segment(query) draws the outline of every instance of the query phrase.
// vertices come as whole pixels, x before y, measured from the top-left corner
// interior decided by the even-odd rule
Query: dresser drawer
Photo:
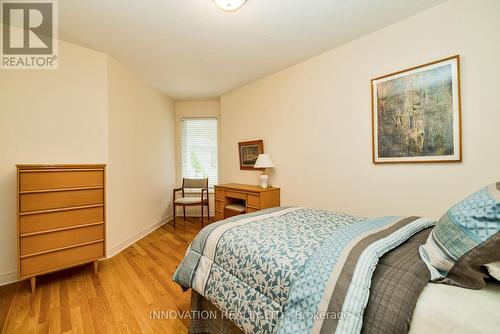
[[[34,235],[21,237],[20,242],[20,248],[21,256],[23,256],[50,250],[93,241],[102,240],[104,239],[104,225],[102,224],[71,229]]]
[[[30,233],[55,229],[63,228],[85,224],[103,222],[104,220],[104,210],[102,206],[71,210],[37,214],[29,215],[24,215],[19,217],[19,230],[20,234]]]
[[[76,171],[38,171],[34,172],[26,171],[20,173],[19,186],[20,191],[44,190],[49,189],[70,188],[99,186],[103,186],[104,179],[102,170]]]
[[[31,275],[39,274],[88,262],[95,260],[104,256],[104,246],[103,242],[90,244],[53,252],[25,258],[22,258],[20,264],[20,277],[27,277]]]
[[[97,204],[103,204],[103,189],[92,189],[90,190],[81,190],[63,191],[20,194],[20,213],[24,212],[41,210],[61,208]]]

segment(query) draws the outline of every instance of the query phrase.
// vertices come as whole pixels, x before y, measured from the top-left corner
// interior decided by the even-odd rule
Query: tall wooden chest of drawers
[[[105,257],[105,165],[17,165],[17,221],[18,243],[18,273],[19,279],[30,279],[32,292],[35,290],[36,276],[63,269],[87,263],[94,262],[94,270],[97,271],[97,260]]]

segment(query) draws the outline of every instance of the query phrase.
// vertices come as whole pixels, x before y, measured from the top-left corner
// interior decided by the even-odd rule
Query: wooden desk
[[[224,215],[224,209],[227,205],[240,203],[244,205],[246,209],[245,213],[249,213],[268,208],[280,206],[280,188],[271,188],[263,189],[259,186],[233,183],[215,185],[215,215],[216,221],[227,218]]]

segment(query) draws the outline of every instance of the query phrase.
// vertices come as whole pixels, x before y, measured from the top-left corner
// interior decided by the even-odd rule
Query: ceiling
[[[217,97],[231,90],[403,19],[445,1],[444,0],[249,0],[239,11],[230,13],[219,10],[211,0],[59,0],[60,39],[104,52],[112,56],[164,93],[177,100],[191,100]]]

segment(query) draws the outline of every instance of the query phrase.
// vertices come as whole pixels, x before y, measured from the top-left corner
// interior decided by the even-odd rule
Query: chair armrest
[[[209,199],[209,189],[207,188],[202,188],[201,191],[201,198],[202,202],[204,198],[203,199],[203,194],[205,190],[207,192],[207,194],[206,198]]]
[[[184,189],[182,188],[176,188],[174,189],[173,190],[173,200],[175,200],[176,194],[178,192]]]

